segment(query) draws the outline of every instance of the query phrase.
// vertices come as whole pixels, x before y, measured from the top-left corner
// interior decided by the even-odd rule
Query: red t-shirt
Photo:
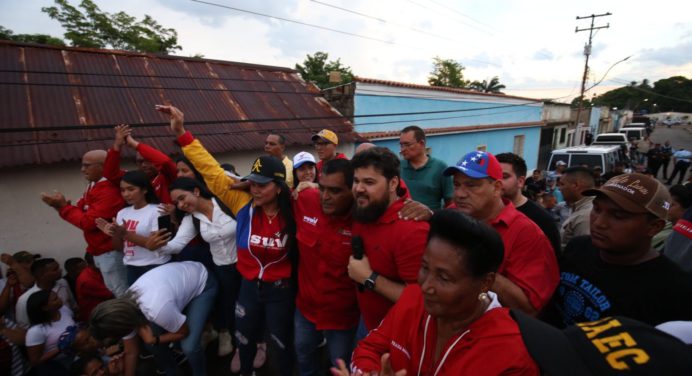
[[[318,189],[307,189],[300,192],[298,200],[293,201],[294,214],[297,226],[297,237],[299,252],[297,307],[306,318],[315,325],[317,330],[341,330],[353,328],[358,324],[360,314],[357,303],[355,283],[348,275],[347,269],[350,255],[352,254],[351,243],[351,235],[352,220],[350,216],[340,218],[327,216],[322,211]]]
[[[540,228],[532,221],[522,213],[517,210],[509,200],[503,199],[504,208],[497,217],[489,223],[501,236],[505,247],[504,258],[498,272],[520,287],[524,292],[535,309],[539,310],[547,304],[559,282],[559,271],[556,257],[550,242]]]
[[[364,253],[368,258],[372,270],[393,281],[408,284],[416,283],[424,250],[426,245],[429,226],[428,222],[401,220],[398,216],[399,210],[403,207],[405,198],[400,198],[388,207],[384,214],[374,223],[364,224],[353,222],[353,234],[361,237],[364,245]],[[357,294],[359,306],[367,329],[371,330],[376,327],[385,316],[393,303],[383,296],[373,291],[365,290]]]
[[[76,288],[76,298],[79,309],[80,321],[88,321],[92,311],[96,306],[102,302],[113,298],[111,291],[106,287],[101,274],[98,269],[88,266],[82,270],[76,280],[75,286]]]

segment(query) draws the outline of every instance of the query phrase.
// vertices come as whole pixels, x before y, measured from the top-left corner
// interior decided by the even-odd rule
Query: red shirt
[[[532,221],[522,213],[518,211],[510,201],[503,198],[504,208],[497,217],[489,223],[501,236],[505,247],[504,258],[498,272],[520,287],[527,296],[531,304],[535,309],[540,310],[550,299],[559,282],[559,271],[556,257],[550,242],[540,228]]]
[[[106,287],[101,274],[97,268],[88,266],[79,274],[76,280],[76,298],[79,309],[80,321],[88,321],[92,311],[96,306],[102,302],[113,298],[111,291]]]
[[[118,211],[124,207],[124,201],[120,193],[120,188],[104,178],[92,186],[87,190],[82,198],[78,201],[76,205],[67,205],[59,210],[59,215],[68,222],[81,229],[87,244],[87,252],[94,256],[97,256],[113,250],[112,242],[112,238],[102,232],[97,227],[95,222],[96,218],[103,218],[110,221],[115,217]]]
[[[170,194],[168,190],[169,184],[177,178],[177,168],[175,163],[168,156],[156,149],[143,143],[137,144],[137,150],[143,158],[151,162],[156,168],[159,173],[150,181],[160,202],[165,203],[171,203]],[[120,152],[110,148],[103,168],[104,177],[110,180],[118,186],[121,178],[125,171],[120,169]]]
[[[318,189],[307,189],[300,192],[298,200],[293,201],[294,214],[297,226],[297,237],[299,252],[297,307],[306,318],[315,325],[317,330],[341,330],[353,328],[358,324],[360,313],[358,308],[354,281],[348,275],[347,269],[351,253],[351,233],[352,221],[351,217],[339,218],[325,215],[322,211]]]
[[[319,160],[316,164],[317,178],[319,179],[322,169],[323,164],[326,163],[322,160]],[[337,153],[335,157],[332,159],[343,159],[348,160],[348,156],[347,158],[346,155],[342,153]]]
[[[411,285],[405,289],[399,300],[376,329],[370,332],[366,338],[360,341],[354,351],[351,364],[353,369],[366,372],[380,371],[381,357],[384,353],[390,353],[392,368],[395,372],[405,368],[408,375],[434,375],[438,369],[437,375],[540,375],[540,370],[529,354],[523,342],[518,326],[506,308],[496,308],[488,310],[479,318],[470,324],[467,333],[454,335],[446,342],[435,362],[435,352],[437,344],[437,330],[436,319],[431,317],[424,309],[422,294],[419,285]]]
[[[387,208],[385,212],[375,223],[363,224],[354,221],[352,234],[361,236],[364,246],[364,253],[368,258],[372,270],[393,281],[408,284],[416,284],[423,253],[426,245],[429,226],[428,222],[411,221],[399,219],[398,212],[403,207],[405,198],[400,198]],[[374,291],[366,290],[357,293],[360,308],[366,327],[371,330],[376,327],[393,305],[391,301]]]

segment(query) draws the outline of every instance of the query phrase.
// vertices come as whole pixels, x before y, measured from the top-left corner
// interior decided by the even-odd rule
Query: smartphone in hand
[[[165,215],[163,216],[159,216],[158,219],[158,229],[160,230],[164,229],[168,232],[172,234],[174,233],[174,231],[170,215]]]

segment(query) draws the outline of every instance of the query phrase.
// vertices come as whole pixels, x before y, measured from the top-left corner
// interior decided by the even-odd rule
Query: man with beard
[[[492,154],[481,151],[475,151],[465,155],[455,166],[448,167],[443,173],[448,176],[453,176],[454,191],[453,206],[458,210],[493,227],[502,237],[505,248],[505,255],[491,290],[497,294],[503,306],[521,310],[529,314],[537,314],[549,300],[559,281],[558,269],[555,253],[548,239],[540,228],[527,217],[516,209],[510,200],[502,197],[503,182],[503,171],[501,165]]]
[[[428,222],[400,220],[398,213],[405,203],[404,192],[400,184],[400,162],[396,155],[386,148],[374,147],[356,154],[353,159],[354,177],[352,189],[356,201],[353,216],[353,234],[362,238],[365,253],[361,260],[351,256],[348,267],[349,276],[362,287],[357,295],[362,317],[366,328],[371,330],[377,327],[388,311],[398,299],[406,284],[416,283],[429,227]]]

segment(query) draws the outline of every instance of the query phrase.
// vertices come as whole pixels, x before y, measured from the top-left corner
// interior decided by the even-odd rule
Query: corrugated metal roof
[[[431,91],[438,91],[462,94],[470,94],[474,95],[494,97],[519,99],[539,102],[543,101],[538,99],[495,93],[486,93],[474,90],[457,88],[425,85],[392,81],[360,77],[354,77],[354,81],[363,83],[405,88],[426,90]]]
[[[171,155],[177,154],[179,149],[166,125],[168,119],[154,110],[154,105],[170,103],[180,108],[185,113],[186,127],[196,134],[212,153],[261,149],[267,132],[283,133],[289,145],[310,145],[312,134],[324,128],[333,129],[343,141],[354,141],[353,126],[323,99],[318,88],[303,81],[294,69],[223,61],[94,49],[57,47],[0,41],[0,168],[5,167],[79,160],[84,152],[93,149],[106,149],[111,145],[114,133],[111,127],[121,123],[132,124],[136,138]]]

